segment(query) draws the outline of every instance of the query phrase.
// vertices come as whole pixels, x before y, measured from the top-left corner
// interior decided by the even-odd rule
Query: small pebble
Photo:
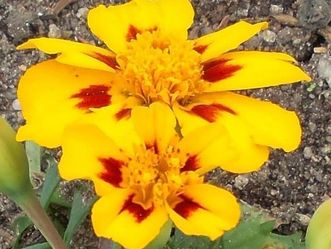
[[[331,152],[331,144],[328,144],[326,145],[320,149],[323,154],[330,154]]]
[[[88,14],[89,9],[85,7],[78,9],[78,11],[76,15],[78,18],[83,18],[84,20],[87,16],[87,12]]]
[[[274,15],[283,13],[283,9],[284,10],[282,6],[276,5],[272,5],[274,4],[270,5],[270,13]]]
[[[242,189],[248,184],[249,180],[246,176],[240,175],[239,175],[235,178],[234,182],[234,186],[241,190]]]
[[[60,38],[61,36],[61,30],[54,24],[50,24],[49,27],[48,37],[53,38]]]
[[[21,109],[20,103],[19,103],[18,99],[16,99],[12,102],[12,106],[15,111],[20,111]]]
[[[264,30],[266,31],[261,32],[261,36],[263,39],[264,40],[269,43],[274,43],[276,40],[276,33],[272,31],[268,30]]]
[[[304,148],[303,152],[304,158],[309,159],[313,157],[313,155],[314,155],[311,147],[308,146]]]

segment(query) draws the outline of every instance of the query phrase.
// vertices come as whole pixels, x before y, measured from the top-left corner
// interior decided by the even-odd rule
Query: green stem
[[[53,249],[68,249],[58,232],[42,207],[39,200],[33,191],[29,191],[24,197],[24,199],[18,201],[18,203],[25,213],[27,214],[34,224],[40,231]]]

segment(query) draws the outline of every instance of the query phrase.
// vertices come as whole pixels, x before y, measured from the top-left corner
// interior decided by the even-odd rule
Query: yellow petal
[[[218,124],[209,124],[196,129],[188,134],[180,141],[179,146],[181,152],[185,155],[189,155],[186,161],[184,167],[180,170],[185,171],[189,171],[193,170],[198,172],[199,174],[203,174],[221,165],[225,165],[236,158],[237,154],[236,148],[232,146],[231,139],[226,129],[222,125]]]
[[[144,144],[144,141],[139,137],[131,120],[132,107],[128,106],[124,104],[113,104],[107,107],[101,108],[79,120],[75,123],[84,124],[94,124],[101,130],[110,138],[123,150],[125,154],[132,156],[134,155],[134,150],[138,144],[139,145]]]
[[[64,65],[53,60],[49,60],[33,66],[27,70],[20,80],[18,87],[18,98],[21,104],[23,116],[26,120],[26,124],[19,129],[17,137],[18,141],[28,140],[32,140],[46,147],[56,147],[60,145],[62,137],[63,130],[67,125],[88,114],[90,108],[97,108],[109,105],[111,100],[111,96],[107,90],[111,87],[112,74],[107,72],[91,70]]]
[[[297,82],[300,81],[311,81],[310,77],[301,69],[295,65],[295,60],[289,55],[281,53],[251,51],[244,51],[240,52],[234,52],[225,54],[216,59],[216,62],[210,62],[216,64],[213,67],[207,66],[203,76],[206,81],[210,81],[212,85],[206,90],[209,92],[231,90],[239,90],[273,86]],[[221,63],[217,66],[217,61]],[[230,69],[230,73],[226,72]],[[235,67],[236,71],[232,69]]]
[[[156,207],[146,210],[139,205],[132,202],[132,198],[128,194],[128,192],[122,191],[107,196],[101,197],[95,204],[92,209],[92,223],[97,236],[111,239],[129,249],[142,249],[158,235],[162,226],[168,221],[168,216],[165,209],[161,207]]]
[[[31,39],[17,47],[19,49],[31,49],[36,48],[48,54],[61,54],[55,59],[59,62],[70,65],[75,66],[92,69],[102,70],[106,71],[113,72],[117,65],[116,60],[114,55],[111,51],[88,44],[80,43],[67,40],[52,38],[34,38],[36,39]]]
[[[204,163],[210,167],[217,162],[216,160],[223,158],[224,160],[219,162],[218,166],[225,170],[236,173],[244,173],[254,171],[258,169],[267,161],[269,153],[268,147],[256,144],[252,138],[251,133],[247,126],[239,116],[230,112],[231,109],[226,106],[219,106],[220,109],[214,108],[213,102],[207,98],[205,100],[205,105],[197,104],[205,109],[193,112],[195,103],[190,111],[188,106],[186,111],[182,110],[179,108],[176,109],[176,116],[181,127],[184,136],[190,136],[190,133],[194,134],[194,130],[199,130],[202,124],[210,123],[214,123],[214,129],[219,128],[221,134],[226,134],[227,138],[226,140],[223,136],[215,136],[212,144],[199,156],[192,162],[197,165]],[[205,173],[206,168],[201,169],[202,173]],[[193,145],[190,146],[194,149]]]
[[[185,187],[181,196],[182,201],[173,205],[167,207],[170,218],[181,231],[188,235],[200,235],[207,236],[213,240],[219,237],[226,231],[230,230],[238,224],[240,217],[240,208],[234,196],[230,192],[212,185],[206,184],[197,184],[195,185],[190,185]]]
[[[257,144],[269,146],[273,148],[281,148],[288,152],[294,150],[299,146],[301,139],[301,129],[298,117],[294,112],[286,110],[268,101],[264,101],[229,92],[224,92],[222,93],[215,93],[202,95],[195,100],[198,101],[202,101],[212,103],[219,103],[223,105],[231,107],[231,108],[243,122],[245,122],[254,142]]]
[[[109,48],[117,53],[125,50],[127,42],[135,38],[136,35],[145,31],[152,31],[157,29],[164,34],[184,39],[187,37],[187,30],[193,22],[193,18],[194,12],[189,0],[159,0],[155,1],[147,0],[134,0],[127,3],[119,5],[106,7],[101,5],[91,10],[88,15],[88,24],[92,32],[104,42]],[[105,23],[113,26],[104,28]],[[177,18],[179,16],[182,18]]]
[[[170,107],[163,103],[159,102],[154,102],[148,107],[136,106],[132,111],[132,120],[135,126],[136,131],[145,142],[147,147],[153,147],[157,151],[164,151],[168,146],[170,141],[175,135],[176,120],[174,115]]]
[[[74,125],[67,128],[64,133],[64,137],[62,146],[63,154],[59,164],[59,170],[60,176],[66,180],[81,179],[87,179],[91,180],[100,179],[96,182],[95,186],[98,193],[106,193],[105,188],[109,188],[109,192],[113,190],[114,187],[120,187],[123,180],[121,167],[125,167],[126,157],[121,151],[119,147],[100,130],[96,126],[90,125]],[[102,191],[99,191],[99,184]]]
[[[246,41],[262,30],[267,28],[268,24],[265,22],[255,24],[251,24],[244,21],[240,21],[221,30],[213,33],[208,34],[199,38],[195,40],[195,46],[197,51],[201,50],[202,54],[202,60],[203,62],[217,57],[222,54],[226,52],[234,49],[238,47],[242,43]]]

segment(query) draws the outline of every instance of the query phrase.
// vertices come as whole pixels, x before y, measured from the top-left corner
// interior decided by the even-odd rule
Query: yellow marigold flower
[[[216,32],[191,40],[187,39],[187,30],[193,22],[194,11],[189,0],[133,0],[125,4],[107,7],[101,5],[91,10],[88,15],[88,24],[92,32],[106,44],[108,49],[66,40],[47,38],[31,39],[17,48],[22,49],[37,48],[48,54],[58,54],[56,58],[38,64],[28,69],[19,82],[18,94],[26,124],[18,130],[18,140],[33,140],[42,145],[49,147],[60,146],[64,128],[69,124],[111,105],[122,105],[115,115],[114,121],[130,117],[130,113],[138,106],[147,106],[155,101],[162,101],[171,106],[181,127],[181,131],[184,135],[201,126],[210,123],[222,124],[230,134],[232,146],[238,153],[236,159],[221,167],[234,172],[247,172],[258,169],[268,158],[270,148],[281,148],[289,152],[298,147],[301,137],[301,130],[298,118],[294,112],[287,111],[269,102],[250,98],[228,91],[272,86],[311,79],[296,64],[295,60],[287,54],[271,52],[247,51],[231,51],[263,29],[267,28],[267,22],[252,24],[242,21]]]
[[[79,178],[93,180],[97,193],[101,196],[92,209],[92,221],[95,232],[98,236],[112,239],[130,249],[139,249],[144,247],[157,236],[161,228],[170,218],[176,226],[186,234],[191,235],[203,235],[215,240],[226,231],[231,229],[238,223],[240,216],[240,208],[235,198],[230,192],[212,185],[204,183],[202,173],[226,162],[235,156],[231,151],[225,129],[218,125],[212,124],[200,128],[181,139],[176,132],[176,119],[171,109],[165,103],[155,102],[148,107],[139,106],[132,110],[130,122],[124,121],[119,122],[123,129],[124,135],[119,136],[109,131],[109,125],[108,112],[98,113],[103,118],[104,128],[99,128],[92,124],[78,124],[66,128],[63,143],[63,155],[59,165],[60,175],[67,180]]]

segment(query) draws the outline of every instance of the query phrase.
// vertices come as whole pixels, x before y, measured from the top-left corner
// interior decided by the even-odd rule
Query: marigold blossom
[[[107,45],[107,49],[87,44],[65,40],[49,38],[41,38],[31,39],[17,48],[22,49],[37,48],[48,54],[57,54],[56,58],[45,61],[29,68],[20,81],[18,88],[18,94],[26,124],[18,130],[17,140],[33,140],[42,145],[49,147],[60,147],[65,127],[81,119],[91,118],[92,114],[113,105],[120,106],[112,119],[115,123],[122,119],[130,118],[131,112],[138,106],[147,106],[156,101],[162,101],[170,106],[175,114],[183,135],[207,124],[214,123],[225,127],[231,138],[232,149],[238,154],[235,159],[221,166],[223,169],[238,173],[256,170],[267,160],[270,148],[281,148],[288,152],[298,148],[301,137],[301,129],[297,115],[267,101],[262,101],[237,94],[229,91],[273,86],[311,79],[297,65],[292,57],[284,53],[253,51],[231,51],[266,27],[266,22],[252,24],[242,21],[216,32],[191,40],[187,38],[187,31],[193,21],[194,12],[189,0],[133,0],[125,4],[107,7],[101,5],[91,10],[88,15],[88,24],[92,32]]]
[[[108,130],[108,112],[98,113],[103,118],[104,128],[99,128],[92,124],[79,124],[70,126],[65,129],[63,144],[63,154],[59,166],[60,175],[68,180],[80,178],[93,180],[97,193],[101,197],[92,208],[92,221],[95,232],[98,236],[112,239],[130,249],[139,249],[144,247],[157,236],[162,226],[170,219],[180,230],[189,235],[204,235],[214,240],[220,236],[226,231],[231,229],[238,223],[240,216],[240,208],[235,198],[230,192],[212,185],[204,183],[202,173],[232,159],[234,155],[231,151],[225,129],[214,123],[200,128],[181,139],[176,132],[176,119],[170,108],[165,103],[155,102],[148,107],[137,107],[132,110],[130,122],[120,121],[120,126],[125,127],[121,130],[135,139],[128,139],[124,136],[118,137]],[[224,152],[219,154],[220,149]]]

